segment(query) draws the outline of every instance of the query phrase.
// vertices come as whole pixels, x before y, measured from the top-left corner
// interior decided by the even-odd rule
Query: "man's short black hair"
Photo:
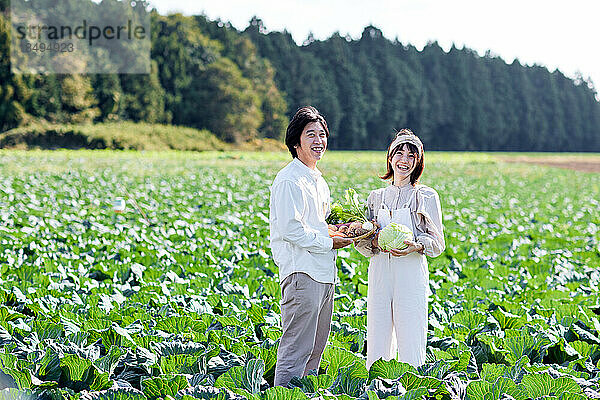
[[[299,108],[288,125],[286,133],[285,143],[293,157],[293,158],[297,158],[297,152],[295,146],[300,143],[300,137],[307,124],[311,122],[319,122],[325,131],[327,137],[329,137],[329,132],[327,124],[324,118],[315,107],[309,106],[305,106],[300,108]]]

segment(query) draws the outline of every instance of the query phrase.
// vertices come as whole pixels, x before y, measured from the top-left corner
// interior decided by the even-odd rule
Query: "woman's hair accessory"
[[[389,147],[388,158],[396,148],[401,145],[405,143],[409,143],[414,145],[418,150],[418,156],[421,157],[423,153],[423,145],[420,139],[413,133],[408,129],[403,129],[397,133],[395,138]]]

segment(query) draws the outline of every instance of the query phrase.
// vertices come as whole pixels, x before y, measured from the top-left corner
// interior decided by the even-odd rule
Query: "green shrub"
[[[42,123],[16,128],[0,134],[0,148],[36,149],[34,148],[49,149],[65,148],[70,149],[86,149],[149,150],[185,150],[196,151],[225,150],[231,147],[218,139],[210,131],[183,127],[154,124],[125,122],[109,123],[82,125],[72,125],[46,124]]]

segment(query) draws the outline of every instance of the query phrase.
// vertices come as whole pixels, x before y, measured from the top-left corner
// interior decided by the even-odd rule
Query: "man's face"
[[[317,162],[322,158],[327,147],[327,134],[320,122],[310,122],[305,127],[300,137],[300,142],[296,148],[298,159],[310,168],[314,168]]]

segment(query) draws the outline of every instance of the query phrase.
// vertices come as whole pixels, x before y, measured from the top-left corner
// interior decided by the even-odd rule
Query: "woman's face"
[[[416,164],[416,158],[414,154],[409,151],[409,147],[405,144],[401,144],[394,152],[390,160],[391,165],[394,173],[394,183],[397,184],[401,182],[406,181],[410,182],[410,174],[414,171]]]

